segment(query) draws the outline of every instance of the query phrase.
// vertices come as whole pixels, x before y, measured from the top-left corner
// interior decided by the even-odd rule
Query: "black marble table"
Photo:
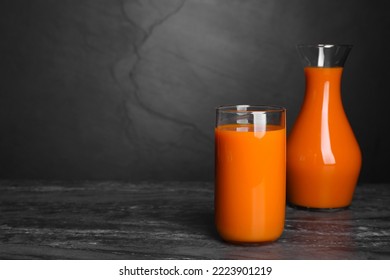
[[[390,259],[390,185],[382,184],[364,184],[357,187],[353,203],[349,209],[336,212],[311,212],[287,207],[285,230],[282,236],[277,242],[254,246],[231,245],[220,240],[213,225],[213,183],[193,182],[136,183],[107,181],[86,182],[38,181],[0,181],[0,259],[7,259],[259,259]]]

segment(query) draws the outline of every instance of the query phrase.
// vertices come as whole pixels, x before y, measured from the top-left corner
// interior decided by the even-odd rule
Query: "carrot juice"
[[[306,79],[306,91],[304,101],[300,113],[288,138],[287,145],[287,197],[289,202],[295,205],[311,208],[342,208],[347,206],[351,203],[361,166],[361,156],[360,149],[343,108],[340,89],[340,83],[343,67],[305,67],[304,71]]]
[[[286,194],[285,187],[285,174],[286,170],[285,163],[285,126],[284,125],[266,125],[258,129],[254,124],[228,124],[220,125],[215,128],[216,155],[215,214],[215,221],[218,233],[225,241],[251,243],[273,241],[280,237],[284,228]]]

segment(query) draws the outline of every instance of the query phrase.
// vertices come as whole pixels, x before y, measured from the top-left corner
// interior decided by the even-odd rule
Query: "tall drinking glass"
[[[274,241],[280,237],[284,229],[286,194],[286,130],[285,126],[286,110],[282,107],[274,106],[233,105],[217,107],[216,112],[215,143],[215,222],[218,233],[225,241],[239,243],[253,243]]]

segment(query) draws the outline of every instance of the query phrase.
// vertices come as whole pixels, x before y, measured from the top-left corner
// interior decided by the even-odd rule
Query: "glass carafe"
[[[290,204],[306,208],[329,209],[348,207],[351,203],[361,168],[361,152],[358,144],[344,110],[341,97],[341,81],[344,64],[352,46],[346,45],[316,44],[318,45],[297,45],[298,50],[302,58],[306,83],[304,100],[299,114],[287,140],[287,198]]]

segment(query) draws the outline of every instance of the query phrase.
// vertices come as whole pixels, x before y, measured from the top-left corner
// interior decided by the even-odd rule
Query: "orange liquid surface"
[[[285,164],[286,160],[285,149],[285,128],[267,127],[267,131],[253,132],[253,125],[222,125],[215,129],[216,151],[216,174],[215,197],[215,221],[217,229],[222,238],[228,241],[239,242],[259,242],[274,241],[282,234],[284,226],[286,194],[285,185]]]
[[[351,203],[361,167],[361,155],[359,147],[345,113],[342,105],[340,89],[340,81],[343,69],[339,67],[331,68],[322,68],[308,67],[304,69],[306,77],[306,93],[304,102],[299,115],[288,138],[287,145],[287,197],[290,202],[299,206],[318,208],[338,208],[347,206]]]

